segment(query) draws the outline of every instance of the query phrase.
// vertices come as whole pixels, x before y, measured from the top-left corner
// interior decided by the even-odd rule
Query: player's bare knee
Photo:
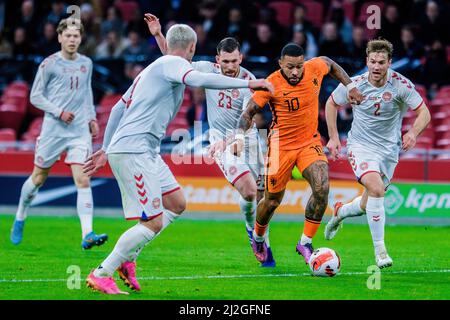
[[[176,214],[181,215],[186,209],[186,201],[183,197],[183,199],[178,201],[174,204],[172,209],[171,211]]]
[[[160,232],[162,228],[163,224],[162,223],[162,219],[159,217],[154,219],[148,220],[141,220],[140,223],[152,231],[156,233]]]
[[[269,206],[270,212],[271,212],[275,211],[281,203],[281,200],[279,199],[267,199],[266,201],[268,208]]]
[[[43,172],[39,173],[33,172],[32,177],[32,181],[34,185],[38,187],[42,187],[42,186],[45,182],[47,178],[48,174]]]
[[[244,190],[241,193],[242,198],[250,202],[255,200],[256,198],[256,188],[248,188]]]
[[[82,175],[84,176],[75,177],[75,183],[78,188],[89,188],[90,186],[90,179],[89,177]]]
[[[383,197],[384,197],[385,191],[384,186],[380,184],[376,184],[374,183],[370,185],[369,185],[367,189],[368,189],[368,195],[372,197],[378,197],[376,198]]]

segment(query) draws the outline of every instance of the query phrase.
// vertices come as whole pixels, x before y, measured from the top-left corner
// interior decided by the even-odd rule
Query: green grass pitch
[[[9,242],[9,232],[14,216],[2,215],[0,221],[0,299],[168,299],[172,300],[191,299],[199,300],[220,299],[290,300],[305,299],[450,299],[450,227],[404,226],[386,226],[386,243],[394,263],[393,267],[381,271],[380,290],[372,290],[367,288],[367,267],[374,264],[373,250],[368,226],[346,224],[333,241],[324,241],[322,224],[314,241],[315,248],[323,246],[335,249],[342,261],[341,274],[332,278],[310,277],[308,268],[294,250],[302,228],[302,223],[276,221],[271,222],[271,243],[278,267],[269,269],[261,268],[253,256],[246,235],[243,221],[212,221],[180,219],[163,232],[160,236],[144,249],[139,258],[137,271],[143,290],[139,293],[132,293],[128,296],[108,296],[92,291],[85,286],[85,279],[90,270],[96,266],[109,254],[121,233],[134,224],[118,218],[95,218],[95,230],[108,233],[111,239],[103,246],[82,252],[80,244],[80,229],[77,217],[29,217],[25,226],[24,241],[16,247]],[[69,266],[77,266],[81,272],[81,285],[78,290],[75,273],[67,273]],[[119,279],[118,287],[128,290]]]

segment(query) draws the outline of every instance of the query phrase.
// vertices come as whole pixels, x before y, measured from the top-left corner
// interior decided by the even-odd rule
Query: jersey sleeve
[[[423,99],[420,95],[416,90],[414,86],[410,81],[406,80],[406,83],[402,83],[402,84],[399,89],[399,94],[402,101],[407,105],[409,109],[415,110],[419,108],[423,103]]]
[[[323,76],[327,75],[328,74],[330,69],[327,63],[322,58],[318,57],[317,57],[310,60],[313,64],[314,68]]]
[[[196,62],[192,62],[191,64],[194,69],[195,70],[197,71],[209,73],[213,71],[214,69],[214,63],[207,61],[198,61]]]
[[[89,59],[89,65],[88,82],[87,93],[85,97],[85,101],[84,105],[86,109],[86,113],[87,115],[88,121],[94,120],[96,119],[96,115],[93,96],[92,85],[92,77],[93,65],[92,60]]]
[[[261,108],[262,108],[270,101],[272,96],[270,92],[268,91],[255,91],[252,96],[253,101]],[[274,81],[269,78],[266,79],[270,82],[275,86]]]
[[[53,62],[52,59],[46,58],[40,65],[36,74],[30,94],[30,100],[33,105],[38,108],[44,111],[53,115],[54,117],[58,118],[63,110],[50,101],[44,94],[46,90],[46,87],[50,79],[53,66]]]
[[[248,103],[252,97],[253,93],[253,90],[249,89],[245,89],[247,90],[243,90],[244,92],[243,99],[243,103],[242,107],[244,111],[245,110],[247,106]],[[253,74],[249,73],[249,77],[251,80],[255,80],[256,78]]]
[[[163,71],[165,76],[170,82],[175,83],[185,83],[185,78],[190,72],[194,70],[193,66],[186,60],[182,58],[175,58],[168,62],[164,64],[164,71]]]
[[[331,96],[330,96],[334,103],[340,106],[343,106],[349,103],[347,93],[348,90],[347,89],[341,82],[336,89],[332,92]]]

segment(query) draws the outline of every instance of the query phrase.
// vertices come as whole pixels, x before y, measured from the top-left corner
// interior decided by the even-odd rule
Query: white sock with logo
[[[356,198],[351,202],[344,204],[338,211],[338,217],[341,221],[342,220],[348,217],[360,216],[364,214],[365,213],[362,209],[360,203],[361,205],[361,201],[362,197],[360,196]]]
[[[111,277],[124,261],[135,261],[142,248],[154,239],[156,234],[153,231],[141,224],[137,224],[122,234],[111,253],[101,264],[98,268],[94,270],[94,276],[99,277]]]
[[[252,201],[248,201],[246,200],[241,196],[240,195],[239,203],[240,209],[242,214],[244,215],[245,219],[246,226],[248,230],[252,230],[254,227],[256,217],[255,213],[256,207],[256,199]]]
[[[77,210],[81,225],[82,233],[82,239],[93,230],[92,223],[93,217],[93,202],[92,191],[90,187],[86,188],[77,188]]]
[[[16,220],[20,221],[24,221],[26,219],[28,210],[30,206],[32,201],[35,197],[38,192],[39,188],[39,187],[33,184],[31,176],[24,182],[24,183],[22,187],[19,202],[18,208],[16,214]]]
[[[371,233],[375,249],[377,254],[385,250],[384,239],[385,214],[384,203],[384,197],[377,198],[369,196],[368,199],[366,209],[367,219]]]

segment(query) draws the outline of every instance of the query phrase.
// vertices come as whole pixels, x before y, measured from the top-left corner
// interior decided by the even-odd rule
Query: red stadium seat
[[[120,11],[122,16],[123,21],[128,22],[132,20],[134,16],[136,11],[139,9],[139,4],[134,1],[128,1],[122,0],[116,2],[115,5]]]
[[[294,4],[292,2],[286,1],[277,1],[275,2],[271,2],[267,5],[273,9],[277,12],[276,18],[279,24],[285,27],[289,27],[292,22],[292,13],[294,8]]]
[[[21,90],[28,93],[30,90],[28,83],[24,81],[15,81],[11,83],[7,86],[7,89],[12,89]]]
[[[3,104],[1,105],[0,106],[0,128],[11,128],[15,130],[17,132],[19,131],[24,117],[24,113],[17,110],[16,106],[13,105]]]
[[[14,129],[8,128],[4,128],[6,129],[0,129],[0,150],[5,151],[10,151],[15,149],[14,146],[2,146],[2,143],[11,143],[16,141],[16,133]]]
[[[427,99],[427,90],[425,86],[424,85],[416,84],[415,83],[415,88],[418,93],[420,94],[423,99]]]

